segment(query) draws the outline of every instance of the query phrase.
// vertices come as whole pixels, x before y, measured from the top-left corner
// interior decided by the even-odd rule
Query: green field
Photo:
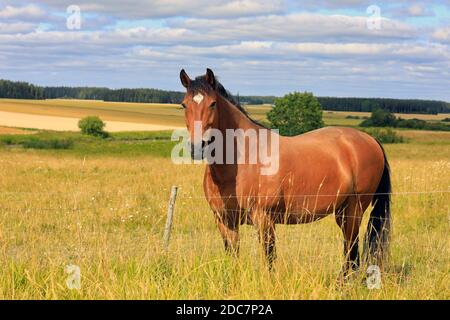
[[[242,247],[239,259],[229,258],[224,252],[221,239],[202,191],[203,165],[174,165],[169,158],[173,142],[169,140],[170,132],[141,132],[115,133],[105,140],[68,132],[6,132],[0,136],[0,299],[303,299],[450,299],[450,240],[448,236],[450,224],[450,132],[398,131],[409,140],[405,143],[384,145],[393,171],[393,232],[389,264],[382,276],[382,287],[378,290],[369,290],[362,279],[364,274],[343,286],[336,283],[342,262],[342,235],[332,216],[309,225],[278,226],[278,258],[273,273],[268,272],[254,229],[248,226],[242,227]],[[162,121],[178,121],[178,106],[133,106],[133,111],[113,110],[99,102],[85,104],[88,113],[102,109],[103,116],[124,112],[132,119],[145,113],[146,120],[153,119],[154,107]],[[163,252],[162,241],[169,191],[172,184],[181,187],[176,205],[173,233],[168,253]],[[70,290],[66,285],[65,267],[70,264],[79,265],[81,272],[81,290]],[[51,101],[65,107],[40,106],[39,112],[80,112],[77,101]],[[324,112],[325,122],[357,126],[359,119],[346,119],[347,114]],[[249,107],[251,114],[260,119],[264,117],[265,107]],[[71,141],[71,145],[58,149],[53,141]],[[366,216],[360,233],[365,233]],[[5,107],[2,101],[0,109],[11,108],[11,104]]]

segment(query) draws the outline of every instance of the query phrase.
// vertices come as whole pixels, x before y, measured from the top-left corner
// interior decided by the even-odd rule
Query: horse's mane
[[[265,127],[264,125],[253,119],[249,115],[247,111],[233,95],[227,90],[224,87],[217,79],[217,76],[215,82],[216,84],[214,89],[206,80],[206,75],[202,75],[197,77],[189,83],[188,91],[194,93],[200,91],[207,93],[212,90],[214,90],[222,96],[226,100],[239,110],[251,121],[256,124],[260,126]]]

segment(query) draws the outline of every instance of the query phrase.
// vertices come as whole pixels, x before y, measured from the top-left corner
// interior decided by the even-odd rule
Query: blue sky
[[[26,81],[43,85],[126,87],[148,87],[183,91],[178,78],[179,70],[184,67],[192,77],[204,73],[206,67],[212,68],[226,88],[242,95],[280,95],[293,91],[310,91],[319,96],[358,96],[431,99],[450,101],[450,0],[436,1],[389,1],[337,0],[333,1],[243,0],[222,1],[218,0],[153,0],[107,1],[65,0],[15,1],[0,0],[0,78]],[[81,24],[79,29],[68,29],[66,23],[71,14],[66,11],[70,5],[77,5],[81,11]],[[374,7],[381,14],[372,16]]]

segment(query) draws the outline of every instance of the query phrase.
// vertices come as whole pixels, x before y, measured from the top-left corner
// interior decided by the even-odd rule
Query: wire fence
[[[0,211],[5,212],[35,213],[44,212],[50,212],[59,213],[63,212],[76,215],[76,222],[80,232],[77,237],[81,237],[81,233],[89,232],[85,229],[81,231],[82,216],[86,211],[101,212],[99,211],[121,212],[138,212],[142,214],[148,212],[145,217],[155,213],[155,207],[138,205],[116,206],[106,206],[98,204],[94,201],[88,205],[75,203],[71,206],[63,205],[47,207],[29,203],[16,203],[13,205],[0,205]],[[213,211],[209,209],[204,195],[194,196],[180,192],[177,196],[178,203],[175,204],[176,211],[191,210],[195,210],[197,214],[211,214]],[[281,211],[271,211],[269,213],[288,216],[299,216],[298,223],[302,224],[315,221],[327,216],[336,216],[336,210],[332,210],[333,206],[330,205],[331,210],[320,214],[315,214],[312,210],[301,209],[298,211],[288,208]],[[409,196],[422,195],[449,194],[450,190],[429,190],[427,191],[409,191],[386,193],[375,193],[357,194],[360,195],[382,195]],[[20,192],[0,191],[0,200],[2,195],[26,194],[29,195],[42,195],[44,194],[53,196],[65,193],[25,192]],[[160,227],[164,219],[164,206],[159,208],[156,219],[153,217],[147,220],[149,224],[152,223]],[[183,200],[199,200],[203,200],[204,209],[199,206],[194,209],[185,207],[185,204],[179,202]],[[249,215],[254,207],[241,209],[231,208],[226,209],[226,213],[237,213],[241,215]],[[142,196],[148,199],[168,200],[161,196],[149,195],[143,193],[122,193],[127,195]],[[292,198],[299,197],[337,196],[332,194],[327,195],[321,194],[317,195],[307,194],[295,194],[288,196]],[[131,220],[136,221],[138,217],[131,215],[128,217],[116,216],[123,223],[130,222]],[[246,199],[267,199],[275,196],[265,196],[257,195],[246,197]],[[361,218],[361,214],[354,215],[346,213],[345,218]],[[97,196],[104,192],[98,192],[94,194],[82,194],[89,198]],[[156,230],[152,227],[152,234],[159,235],[163,230]],[[302,221],[301,217],[309,215],[309,221]],[[351,196],[356,194],[343,193],[339,196]],[[224,199],[241,198],[236,196],[229,196]],[[377,219],[386,220],[383,217],[371,217],[371,219]],[[214,199],[220,197],[209,197],[209,199]],[[191,234],[188,238],[192,238],[195,234]]]
[[[181,189],[175,204],[175,223],[169,243],[166,237],[164,223],[169,196],[169,189],[166,197],[159,195],[149,195],[145,193],[117,192],[106,192],[114,196],[121,195],[137,197],[144,196],[146,200],[160,202],[156,214],[152,219],[144,220],[140,217],[139,230],[127,226],[135,224],[138,217],[134,216],[122,218],[118,212],[148,212],[148,216],[155,212],[155,206],[145,205],[106,206],[96,202],[96,196],[106,193],[79,192],[74,194],[62,193],[30,192],[23,193],[5,192],[0,191],[0,213],[9,212],[23,213],[40,212],[68,213],[73,217],[66,224],[71,228],[54,230],[50,228],[41,238],[54,233],[59,233],[46,243],[28,243],[16,246],[17,236],[14,231],[3,228],[2,237],[4,255],[10,259],[40,259],[44,257],[78,269],[96,259],[102,259],[103,255],[117,259],[139,259],[140,263],[158,263],[160,257],[167,257],[168,252],[175,259],[184,259],[187,253],[201,256],[207,264],[226,260],[223,250],[223,239],[214,224],[211,211],[204,195],[192,195],[192,191],[183,193]],[[286,227],[276,233],[276,243],[278,255],[277,263],[287,265],[303,263],[318,268],[326,266],[324,270],[333,270],[340,271],[341,265],[335,259],[343,259],[343,237],[338,227],[333,223],[333,227],[315,228],[316,224],[310,223],[308,227],[295,229]],[[445,250],[443,244],[424,240],[422,227],[408,229],[408,234],[396,234],[387,241],[391,247],[399,249],[407,245],[408,250],[422,250],[426,252],[432,250]],[[244,264],[251,260],[250,267],[257,268],[265,264],[264,252],[259,241],[258,232],[244,227],[244,232],[240,232],[240,241],[241,255],[245,255]],[[2,195],[50,195],[52,200],[67,201],[67,197],[58,200],[57,196],[63,194],[75,202],[71,205],[63,204],[55,206],[38,205],[37,201],[25,202],[17,202],[13,205],[1,205]],[[186,226],[177,225],[178,216],[186,214],[185,210],[195,210],[198,215],[210,215],[211,219],[203,224],[193,221]],[[431,190],[427,191],[415,191],[393,192],[388,195],[413,197],[425,195],[448,194],[450,190]],[[93,214],[86,220],[86,212],[100,212],[103,210],[111,212],[116,224],[106,225]],[[295,212],[287,210],[281,214],[300,215],[308,212],[304,211]],[[295,194],[288,197],[317,197],[318,195]],[[249,209],[242,210],[228,209],[229,213],[246,213]],[[70,233],[69,241],[60,241],[64,232]],[[257,201],[268,196],[253,196],[249,198]],[[363,252],[364,237],[360,236],[360,248]],[[372,193],[367,195],[387,195],[387,193]],[[352,196],[356,194],[338,194],[342,196]],[[335,212],[322,216],[335,216]],[[346,217],[356,217],[347,213]],[[225,199],[241,198],[234,196]],[[28,237],[24,234],[22,241]],[[448,220],[450,226],[450,214]]]
[[[431,194],[450,193],[450,189],[446,190],[436,190],[414,191],[405,191],[385,193],[343,193],[323,194],[319,193],[313,194],[291,194],[269,195],[259,195],[239,196],[235,195],[219,196],[209,196],[210,199],[219,198],[224,198],[228,199],[235,198],[266,198],[281,197],[281,196],[289,198],[302,197],[320,197],[343,196],[364,196],[387,195],[397,196],[402,195],[412,195]],[[164,197],[157,195],[150,195],[146,193],[111,191],[99,191],[88,195],[94,196],[111,194],[125,196],[144,196],[147,198],[156,198],[160,199]],[[55,195],[68,194],[68,192],[46,192],[24,191],[0,191],[0,195]],[[180,199],[206,199],[205,195],[191,196],[193,195],[185,195],[181,194],[176,197]],[[83,194],[81,191],[77,195]]]
[[[349,193],[327,194],[302,194],[280,195],[258,195],[238,196],[234,195],[224,196],[209,196],[201,195],[197,196],[189,195],[184,195],[181,191],[177,196],[178,202],[176,206],[180,206],[179,202],[183,200],[203,200],[205,205],[207,205],[207,200],[223,199],[224,203],[229,200],[238,200],[239,209],[233,208],[228,208],[224,210],[228,213],[248,214],[254,209],[258,207],[258,204],[251,200],[274,199],[315,198],[326,197],[370,196],[388,195],[397,196],[431,195],[438,194],[449,194],[450,190],[430,190],[428,191],[409,191],[385,193]],[[85,196],[91,203],[88,205],[84,204],[81,206],[76,203],[71,206],[63,206],[63,205],[47,207],[46,206],[32,205],[29,203],[17,203],[13,206],[0,205],[0,210],[5,211],[24,211],[28,213],[33,212],[47,211],[62,212],[62,211],[76,213],[83,211],[93,210],[97,211],[106,210],[113,211],[130,210],[128,211],[139,210],[140,212],[153,210],[156,208],[149,206],[144,206],[128,205],[124,206],[100,205],[96,203],[96,196],[107,194],[134,196],[142,196],[145,200],[156,199],[163,201],[167,201],[169,197],[150,195],[143,193],[123,193],[110,191],[112,192],[78,193],[75,196]],[[290,206],[281,211],[273,210],[266,210],[272,214],[299,215],[311,214],[318,217],[332,215],[336,213],[332,210],[325,213],[317,214],[306,209],[302,209],[299,211],[292,210]],[[22,192],[0,191],[0,201],[2,195],[12,196],[15,195],[46,195],[51,196],[55,200],[54,196],[59,195],[67,195],[67,192],[55,192],[51,193],[41,192]],[[346,214],[345,217],[360,217],[360,215],[352,215]],[[69,198],[74,201],[74,193],[70,194]],[[67,202],[68,197],[59,199]],[[335,208],[331,204],[328,209]]]

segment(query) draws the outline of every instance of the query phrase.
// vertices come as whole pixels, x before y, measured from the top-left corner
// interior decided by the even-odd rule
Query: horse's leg
[[[336,221],[343,233],[344,237],[344,255],[345,261],[342,270],[341,275],[344,279],[351,273],[359,268],[360,261],[359,254],[359,230],[363,213],[364,212],[360,201],[356,196],[352,196],[346,203],[346,206],[339,211],[336,215]]]
[[[230,254],[236,256],[239,254],[239,215],[234,213],[226,212],[216,213],[215,216],[216,223],[221,234],[224,242],[225,251]]]
[[[263,246],[265,253],[269,266],[269,270],[272,270],[273,263],[276,257],[276,253],[275,242],[276,239],[275,234],[275,223],[271,217],[270,214],[261,210],[257,210],[253,213],[252,220],[257,230],[260,242]]]

